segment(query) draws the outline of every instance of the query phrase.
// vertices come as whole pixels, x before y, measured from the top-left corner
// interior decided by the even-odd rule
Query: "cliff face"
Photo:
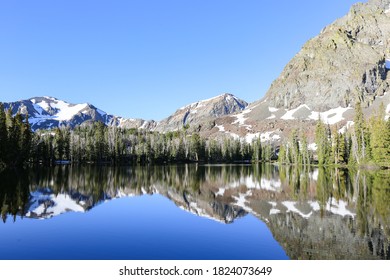
[[[309,141],[313,142],[316,121],[320,118],[325,124],[334,125],[345,130],[351,125],[354,118],[354,110],[356,103],[360,102],[365,116],[369,117],[380,108],[381,102],[385,105],[387,117],[390,115],[390,78],[388,72],[390,68],[390,0],[373,0],[366,3],[360,3],[353,5],[347,15],[337,20],[322,30],[319,35],[308,41],[286,66],[280,75],[271,85],[264,98],[248,105],[241,113],[218,118],[215,122],[215,128],[209,132],[210,136],[217,134],[229,134],[237,138],[244,138],[249,142],[258,137],[264,142],[272,141],[277,145],[290,134],[293,129],[304,129]]]
[[[358,100],[367,106],[378,96],[382,96],[389,88],[389,82],[387,77],[386,58],[389,54],[390,48],[390,0],[374,0],[367,3],[359,3],[353,6],[347,15],[323,29],[319,35],[306,43],[298,54],[288,63],[279,77],[274,81],[266,95],[266,99],[270,106],[278,108],[292,109],[304,104],[308,105],[312,110],[325,111],[332,108],[353,106]]]

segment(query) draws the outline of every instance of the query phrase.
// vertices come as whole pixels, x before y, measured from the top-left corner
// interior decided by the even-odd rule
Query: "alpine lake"
[[[283,166],[271,164],[225,165],[206,165],[190,164],[180,165],[119,167],[97,166],[77,166],[63,165],[50,168],[37,168],[20,171],[4,171],[0,173],[0,202],[2,220],[0,224],[0,260],[137,260],[256,260],[309,259],[319,260],[390,259],[390,170],[373,171],[330,168]]]

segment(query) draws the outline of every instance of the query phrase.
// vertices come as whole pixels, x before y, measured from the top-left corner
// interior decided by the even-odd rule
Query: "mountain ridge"
[[[365,116],[369,117],[379,110],[381,102],[385,105],[387,117],[390,118],[390,76],[388,72],[390,68],[390,25],[390,0],[372,0],[366,3],[358,3],[352,6],[347,15],[336,20],[321,31],[318,35],[307,41],[301,49],[287,64],[277,79],[274,80],[264,97],[250,104],[240,116],[233,116],[216,120],[217,126],[225,133],[242,137],[257,136],[272,133],[286,139],[293,129],[303,129],[309,137],[309,141],[314,141],[314,129],[316,122],[319,118],[325,123],[337,127],[340,131],[344,131],[353,124],[356,104],[361,104]]]
[[[389,78],[387,77],[386,58],[389,53],[390,42],[389,38],[390,34],[390,14],[384,9],[389,7],[390,2],[377,0],[353,5],[348,14],[325,27],[320,34],[306,42],[298,53],[286,66],[280,75],[271,85],[265,96],[272,107],[288,109],[293,109],[305,103],[314,110],[325,111],[333,108],[354,106],[355,103],[359,102],[368,107],[377,96],[381,96],[389,90]]]
[[[210,129],[215,118],[216,118],[232,114],[243,110],[248,106],[247,102],[229,93],[225,93],[205,100],[201,100],[184,106],[175,111],[176,112],[159,122],[156,127],[156,131],[162,132],[167,131],[174,131],[188,125],[200,128],[205,125]]]
[[[13,116],[17,113],[29,116],[29,122],[33,130],[44,129],[50,129],[63,126],[68,126],[72,128],[76,126],[99,121],[108,126],[114,126],[124,128],[131,128],[152,130],[156,130],[162,132],[180,129],[186,125],[194,125],[209,117],[216,117],[236,112],[245,108],[249,104],[231,94],[225,93],[205,100],[201,100],[184,106],[175,111],[176,112],[159,122],[152,120],[145,120],[137,118],[125,118],[109,114],[89,103],[83,103],[75,104],[49,96],[37,97],[33,97],[29,99],[4,103],[5,110],[11,108]]]
[[[130,128],[136,128],[153,126],[155,121],[147,121],[140,119],[126,119],[108,114],[104,111],[96,107],[90,103],[83,103],[75,104],[52,97],[48,96],[44,96],[42,97],[34,97],[29,99],[6,103],[4,103],[5,109],[12,108],[12,114],[20,113],[24,115],[28,114],[29,118],[29,122],[33,130],[44,129],[51,129],[56,127],[67,126],[74,128],[75,126],[84,124],[90,122],[100,121],[108,125]]]

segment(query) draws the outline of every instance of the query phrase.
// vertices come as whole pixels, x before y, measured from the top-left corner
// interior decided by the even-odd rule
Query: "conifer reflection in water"
[[[69,211],[84,212],[88,211],[104,201],[122,197],[159,194],[173,201],[175,205],[194,214],[228,224],[236,221],[249,213],[267,224],[274,237],[283,247],[289,257],[295,259],[389,259],[390,209],[390,176],[388,171],[378,171],[372,172],[341,169],[303,169],[296,167],[280,167],[272,165],[208,165],[204,166],[192,165],[179,165],[175,166],[157,166],[124,168],[84,166],[80,167],[60,166],[50,169],[42,169],[19,173],[5,172],[1,175],[1,183],[0,197],[2,204],[1,210],[3,221],[18,216],[41,219],[50,218]]]

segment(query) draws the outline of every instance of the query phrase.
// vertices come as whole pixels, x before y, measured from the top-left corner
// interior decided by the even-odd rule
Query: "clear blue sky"
[[[37,96],[49,95],[74,103],[89,102],[109,113],[121,116],[160,120],[186,104],[229,92],[249,102],[262,98],[273,81],[292,57],[298,52],[307,40],[317,35],[323,27],[347,13],[354,0],[338,0],[316,1],[311,0],[279,1],[247,0],[46,0],[29,0],[7,1],[0,1],[0,101],[14,101]]]

